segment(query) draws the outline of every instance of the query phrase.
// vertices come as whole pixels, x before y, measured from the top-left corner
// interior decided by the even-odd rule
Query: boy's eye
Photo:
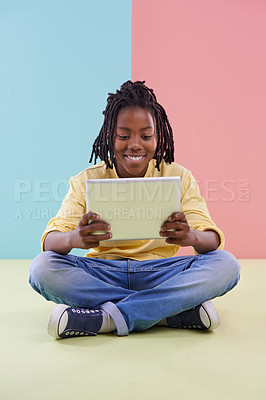
[[[127,139],[128,137],[129,136],[119,135],[118,134],[118,138],[121,139]]]
[[[128,139],[130,137],[127,135],[117,135],[118,138],[124,140]],[[146,135],[142,136],[142,138],[146,140],[152,137],[152,135]]]

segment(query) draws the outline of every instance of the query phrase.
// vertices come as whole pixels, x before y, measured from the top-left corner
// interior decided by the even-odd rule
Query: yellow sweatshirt
[[[224,236],[222,232],[211,219],[208,210],[206,203],[202,196],[200,195],[198,186],[190,171],[176,163],[167,164],[164,159],[160,165],[160,172],[155,168],[156,160],[152,159],[149,164],[145,177],[178,176],[181,178],[181,198],[180,211],[184,213],[191,228],[202,231],[209,230],[213,230],[218,233],[220,240],[219,250],[224,248]],[[65,232],[75,230],[82,216],[86,211],[86,191],[85,184],[87,179],[104,179],[119,178],[114,167],[113,169],[106,169],[106,165],[103,161],[86,169],[75,176],[70,178],[70,187],[60,209],[55,217],[50,220],[41,238],[41,245],[43,250],[44,239],[48,233],[55,230]],[[130,258],[136,260],[158,259],[175,256],[180,246],[166,243],[164,239],[155,239],[153,240],[101,241],[99,247],[90,249],[85,256],[104,259],[109,259]]]

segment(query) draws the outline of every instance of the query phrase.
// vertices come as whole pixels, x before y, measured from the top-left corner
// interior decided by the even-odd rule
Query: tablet
[[[127,178],[109,179],[90,179],[86,181],[86,204],[87,212],[93,212],[99,214],[102,220],[106,221],[111,227],[112,238],[109,241],[116,240],[166,239],[158,235],[163,223],[172,213],[180,210],[181,177],[174,177]],[[106,233],[101,231],[95,231],[95,234]]]

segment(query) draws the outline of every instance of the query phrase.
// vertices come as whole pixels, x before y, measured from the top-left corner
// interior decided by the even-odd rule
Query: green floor
[[[1,353],[0,396],[1,400],[26,399],[50,400],[87,399],[133,400],[137,399],[168,400],[176,399],[217,400],[234,400],[239,399],[266,400],[266,260],[240,260],[242,268],[242,277],[238,286],[225,296],[214,300],[222,324],[216,331],[209,333],[156,327],[141,333],[133,333],[126,337],[117,337],[113,334],[99,335],[95,337],[54,340],[47,334],[47,323],[53,304],[46,301],[31,289],[27,282],[30,260],[0,260],[1,274]]]

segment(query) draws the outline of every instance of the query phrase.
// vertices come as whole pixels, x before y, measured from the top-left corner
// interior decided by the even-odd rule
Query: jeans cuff
[[[107,312],[112,318],[116,326],[118,336],[127,336],[129,333],[128,327],[122,314],[118,307],[113,303],[111,302],[107,302],[103,304],[102,304],[100,308]]]

